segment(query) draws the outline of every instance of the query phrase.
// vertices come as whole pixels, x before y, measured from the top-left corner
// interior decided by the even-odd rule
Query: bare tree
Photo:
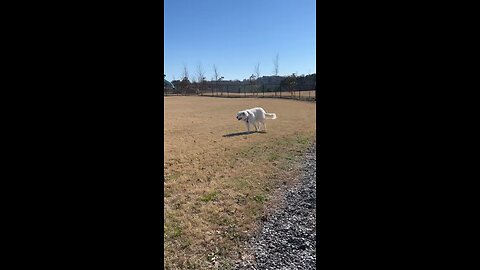
[[[184,64],[184,70],[182,76],[183,77],[182,80],[188,79],[189,77],[187,66],[188,65]]]
[[[203,82],[204,81],[205,73],[201,65],[201,63],[197,65],[197,78],[199,83]]]
[[[188,91],[190,87],[191,82],[189,80],[189,75],[188,71],[187,66],[185,63],[184,66],[181,80],[180,84],[180,88],[181,88],[183,94],[185,95]]]
[[[254,83],[253,81],[255,91],[258,97],[259,85],[258,86],[257,81],[260,77],[260,62],[258,62],[255,66],[254,68],[254,72],[256,76],[255,79]]]
[[[216,65],[213,65],[214,77],[215,81],[218,81],[219,77],[218,69],[217,69]]]
[[[255,66],[254,71],[257,79],[260,78],[260,71],[259,66],[260,68],[260,62],[258,62]]]
[[[200,62],[197,66],[197,81],[199,89],[197,89],[201,91],[203,87],[204,83],[206,79],[205,76],[205,72]]]
[[[219,75],[218,70],[215,64],[213,65],[214,77],[212,80],[214,79],[215,88],[218,92],[218,83],[217,83],[219,79]],[[214,88],[212,88],[212,96],[214,92]],[[223,92],[221,92],[221,95],[223,95]]]
[[[274,73],[276,77],[278,75],[279,67],[279,55],[277,52],[276,58],[274,60]]]

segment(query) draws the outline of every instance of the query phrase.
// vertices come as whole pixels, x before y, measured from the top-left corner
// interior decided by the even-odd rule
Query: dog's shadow
[[[249,135],[257,133],[262,134],[266,132],[262,131],[258,131],[260,132],[253,131],[249,131],[251,132],[246,132],[232,133],[224,135],[222,136],[225,137],[232,137],[244,135]]]

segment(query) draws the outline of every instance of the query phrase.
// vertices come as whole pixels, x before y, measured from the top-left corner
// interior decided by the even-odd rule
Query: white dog
[[[257,132],[260,130],[260,123],[261,125],[262,123],[264,132],[268,131],[267,130],[266,125],[264,121],[266,119],[276,119],[276,114],[274,113],[266,113],[264,109],[259,107],[255,108],[254,108],[238,112],[236,116],[237,120],[242,120],[246,122],[246,124],[248,132],[250,132],[250,124],[252,124]]]

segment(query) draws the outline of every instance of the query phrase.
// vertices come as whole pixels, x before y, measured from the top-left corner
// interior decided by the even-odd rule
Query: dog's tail
[[[277,118],[275,113],[265,113],[266,119],[276,119]]]

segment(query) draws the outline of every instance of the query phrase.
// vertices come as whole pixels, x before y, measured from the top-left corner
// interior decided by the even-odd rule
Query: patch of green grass
[[[209,193],[201,197],[201,201],[208,202],[213,200],[217,198],[218,192],[216,191]]]
[[[179,172],[175,172],[169,175],[165,178],[165,181],[173,181],[178,179],[181,175],[181,173]]]
[[[297,142],[301,144],[309,144],[310,142],[310,140],[308,138],[304,137],[297,137]]]
[[[172,236],[175,237],[179,237],[182,233],[182,228],[180,226],[176,225],[172,228],[173,232]]]
[[[288,153],[285,158],[286,159],[290,161],[295,159],[295,155],[291,153]]]
[[[266,201],[267,199],[265,195],[259,194],[261,195],[257,195],[252,198],[257,202],[258,202],[262,203]]]
[[[274,161],[279,159],[280,157],[280,155],[278,153],[274,152],[270,152],[268,155],[268,160],[270,161]]]
[[[164,227],[164,234],[165,232],[164,238],[165,236],[168,238],[174,238],[178,237],[182,235],[182,228],[177,224],[173,224],[166,226],[165,224]]]

